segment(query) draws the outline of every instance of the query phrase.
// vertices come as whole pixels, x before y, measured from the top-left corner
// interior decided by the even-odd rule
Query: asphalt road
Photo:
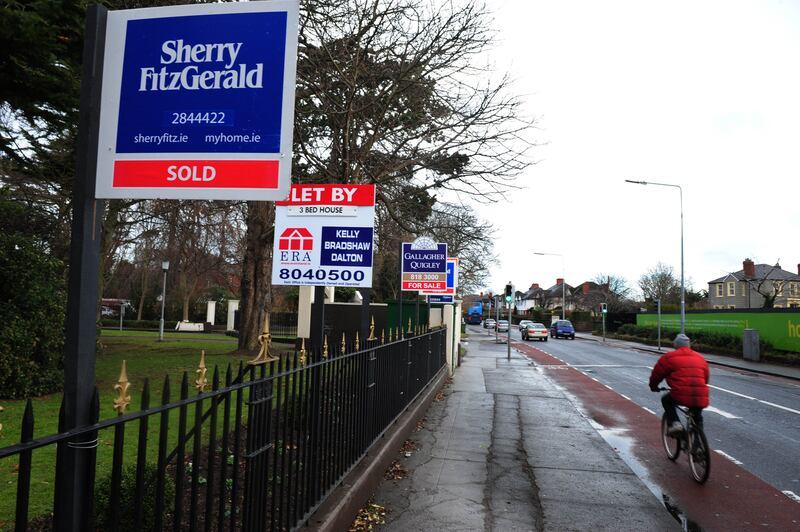
[[[712,366],[710,379],[711,391],[711,406],[704,411],[705,430],[711,446],[718,455],[717,459],[730,460],[790,497],[800,496],[800,382],[792,380]],[[547,342],[533,341],[525,343],[559,359],[640,406],[661,416],[660,394],[650,392],[647,384],[650,372],[657,359],[656,354],[584,340],[551,339]],[[520,341],[519,331],[512,327],[512,340]],[[472,332],[487,334],[486,329],[471,327]]]

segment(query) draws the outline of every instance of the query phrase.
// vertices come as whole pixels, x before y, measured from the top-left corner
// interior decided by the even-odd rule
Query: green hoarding
[[[728,312],[722,313],[686,313],[686,328],[687,332],[700,330],[724,332],[742,336],[742,331],[746,328],[758,330],[761,339],[765,340],[778,349],[795,352],[800,352],[800,312]],[[662,314],[661,319],[662,328],[674,330],[680,330],[680,314]],[[657,313],[637,314],[637,325],[657,327],[658,322]]]

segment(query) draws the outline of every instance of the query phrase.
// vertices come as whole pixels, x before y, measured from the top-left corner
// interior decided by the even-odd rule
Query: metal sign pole
[[[399,283],[398,287],[399,291],[399,295],[398,316],[397,320],[399,329],[399,335],[398,339],[404,338],[403,327],[403,288],[402,290],[403,283],[402,272],[403,250],[403,242],[398,242],[398,258],[400,262],[398,271]]]
[[[311,325],[310,336],[312,351],[318,354],[316,355],[321,357],[324,339],[324,331],[325,321],[324,316],[325,290],[325,286],[314,286],[314,302],[311,311]]]
[[[657,309],[658,331],[658,350],[660,353],[661,349],[661,301],[659,298],[657,301]]]
[[[510,361],[511,357],[511,346],[510,348],[511,340],[511,312],[510,303],[507,303],[509,323],[508,322],[507,337],[507,360]]]
[[[84,45],[76,174],[73,189],[70,261],[64,358],[64,431],[90,424],[90,407],[95,386],[96,326],[98,296],[99,258],[104,201],[95,200],[95,190],[101,85],[107,9],[94,3],[88,7]],[[64,448],[57,465],[57,485],[54,509],[54,524],[57,531],[88,530],[89,526],[87,492],[91,494],[93,473],[90,469],[88,442],[69,442]]]
[[[603,338],[604,343],[606,340],[606,328],[605,324],[606,314],[604,311],[602,314],[602,322]]]

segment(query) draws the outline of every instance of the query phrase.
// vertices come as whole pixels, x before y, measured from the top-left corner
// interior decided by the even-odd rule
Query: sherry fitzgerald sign
[[[129,198],[281,200],[287,197],[290,181],[298,22],[298,0],[272,0],[256,2],[211,3],[115,11],[108,12],[104,59],[96,191],[97,198]]]

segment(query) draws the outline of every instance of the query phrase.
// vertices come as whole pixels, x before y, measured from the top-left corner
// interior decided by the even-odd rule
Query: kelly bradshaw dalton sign
[[[371,287],[374,244],[373,230],[375,213],[375,185],[292,185],[288,199],[276,203],[275,239],[272,280],[273,285]]]
[[[256,200],[274,201],[286,198],[290,183],[298,22],[298,0],[271,0],[267,1],[174,6],[109,12],[105,43],[96,189],[97,198],[140,198]]]

